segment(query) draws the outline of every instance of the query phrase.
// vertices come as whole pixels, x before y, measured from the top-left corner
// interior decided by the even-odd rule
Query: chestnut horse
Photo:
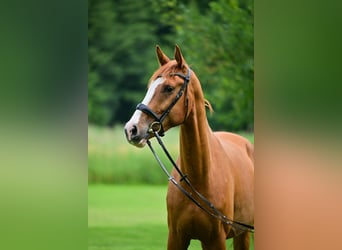
[[[204,98],[200,82],[195,74],[189,67],[185,61],[178,46],[175,49],[174,60],[170,60],[157,45],[156,51],[160,67],[151,77],[147,93],[142,102],[125,126],[125,133],[128,141],[139,148],[146,145],[147,140],[153,137],[149,126],[157,121],[161,123],[161,134],[171,128],[180,125],[180,155],[177,161],[178,166],[191,182],[195,189],[208,199],[219,211],[232,220],[252,225],[254,224],[254,174],[253,145],[246,139],[236,134],[225,132],[213,132],[207,122],[205,106],[211,106]],[[238,228],[233,225],[225,223],[205,213],[173,185],[169,183],[167,195],[168,226],[169,230],[168,243],[168,250],[180,250],[187,249],[192,238],[200,240],[203,249],[211,249],[215,250],[226,249],[226,239],[233,237],[234,249],[249,249],[249,232]],[[190,190],[180,179],[179,173],[174,169],[172,174],[184,189]]]

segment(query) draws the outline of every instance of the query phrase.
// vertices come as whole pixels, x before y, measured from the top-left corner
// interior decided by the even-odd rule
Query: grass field
[[[157,164],[148,148],[139,149],[128,144],[124,136],[123,127],[119,126],[112,128],[103,128],[89,125],[88,132],[88,178],[89,182],[88,193],[88,250],[156,250],[166,249],[167,237],[166,202],[165,204],[167,178]],[[178,154],[179,129],[175,128],[167,132],[163,140],[175,159]],[[153,138],[152,142],[164,163],[168,162],[158,147],[156,142]],[[192,241],[190,250],[201,249],[199,241]],[[250,133],[239,133],[251,140],[254,143],[254,135]],[[227,241],[227,249],[232,249],[232,241]],[[166,164],[170,170],[170,165]]]
[[[88,250],[105,250],[120,249],[124,250],[155,249],[165,249],[166,235],[167,237],[166,214],[164,200],[166,190],[166,186],[143,186],[97,185],[88,187]]]
[[[117,126],[113,128],[104,128],[93,126],[89,126],[88,131],[88,179],[89,183],[134,184],[165,184],[165,177],[163,173],[159,171],[158,166],[147,146],[144,148],[137,148],[129,144],[125,138],[122,126]],[[178,153],[178,129],[170,130],[170,132],[165,137],[165,143],[173,156],[176,157]],[[161,153],[161,151],[157,146],[155,140],[151,140],[158,152]]]
[[[148,147],[141,148],[137,148],[126,142],[122,126],[117,126],[113,128],[105,128],[94,126],[88,126],[88,179],[89,183],[131,184],[153,184],[158,185],[165,184],[167,179],[164,174],[160,169]],[[178,128],[173,128],[167,132],[163,140],[171,155],[176,159],[178,155],[179,141],[179,132]],[[151,139],[152,143],[154,147],[166,164],[169,170],[172,168],[164,156],[155,139]],[[254,143],[254,134],[242,132],[241,134]]]
[[[166,208],[165,199],[167,186],[135,185],[90,185],[88,188],[88,250],[159,250],[166,249],[167,243],[167,233]],[[197,250],[201,249],[199,241],[192,241],[189,250]],[[227,240],[227,249],[233,249],[231,240]],[[255,249],[252,245],[251,249]]]

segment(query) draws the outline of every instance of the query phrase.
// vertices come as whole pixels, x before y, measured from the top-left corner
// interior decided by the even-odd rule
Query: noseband
[[[162,123],[163,121],[180,98],[187,89],[188,84],[190,80],[191,69],[188,66],[188,70],[187,75],[184,75],[180,73],[170,73],[170,77],[171,76],[175,75],[180,77],[183,78],[184,82],[176,96],[164,112],[159,116],[146,105],[142,103],[139,103],[136,108],[136,110],[139,110],[150,116],[151,116],[156,120],[150,124],[149,131],[147,132],[151,133],[158,132],[159,135],[162,136],[164,135],[164,129]],[[188,99],[186,99],[186,110],[189,108],[188,107]],[[185,116],[186,119],[187,110]]]

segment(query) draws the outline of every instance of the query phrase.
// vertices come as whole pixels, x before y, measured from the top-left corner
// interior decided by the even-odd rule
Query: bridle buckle
[[[162,127],[161,123],[159,121],[155,121],[150,124],[148,132],[151,133],[155,133],[155,132],[159,133]]]

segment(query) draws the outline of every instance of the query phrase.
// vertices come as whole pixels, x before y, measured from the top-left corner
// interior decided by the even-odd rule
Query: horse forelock
[[[165,78],[169,78],[171,73],[176,73],[180,71],[180,69],[178,68],[176,60],[173,60],[163,65],[153,73],[149,81],[149,85],[157,78],[160,76],[162,76]],[[186,73],[188,66],[187,64],[184,64],[184,68],[182,70],[183,74],[187,74]]]

